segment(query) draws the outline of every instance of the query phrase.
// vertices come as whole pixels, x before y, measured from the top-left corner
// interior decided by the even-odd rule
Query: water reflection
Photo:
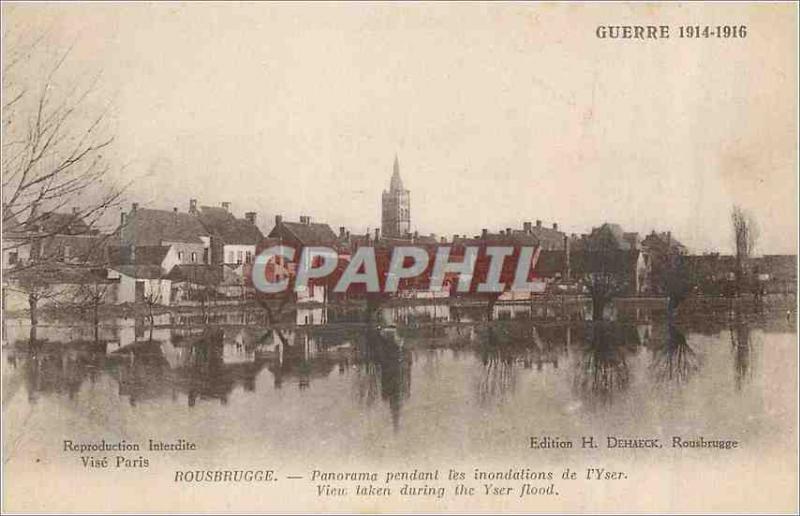
[[[589,326],[584,346],[576,363],[574,386],[582,396],[592,402],[611,403],[617,391],[623,391],[629,387],[631,375],[627,358],[628,354],[635,351],[635,344],[626,338],[625,331],[628,327],[599,322]],[[634,333],[635,338],[638,339],[638,334]]]
[[[518,379],[517,369],[535,369],[540,372],[546,367],[559,368],[559,356],[566,354],[572,331],[571,326],[541,326],[495,323],[482,329],[478,346],[477,354],[484,369],[477,386],[477,395],[479,403],[484,404],[503,399],[514,392]]]
[[[683,332],[670,322],[667,326],[667,336],[660,344],[654,347],[652,360],[650,368],[657,380],[663,382],[686,383],[700,369],[701,358],[689,344]]]
[[[734,374],[736,389],[741,390],[746,383],[751,380],[753,372],[754,350],[752,343],[751,327],[740,314],[734,314],[730,328],[730,338],[734,361]]]
[[[679,389],[726,389],[738,393],[755,378],[754,357],[761,343],[753,335],[788,333],[785,323],[736,317],[675,325],[644,312],[630,311],[623,321],[596,323],[579,319],[541,320],[535,311],[486,323],[473,318],[477,313],[458,306],[442,311],[421,307],[399,309],[382,309],[380,317],[398,327],[372,326],[347,321],[358,313],[325,313],[328,323],[288,324],[269,326],[257,324],[193,325],[175,323],[180,319],[170,313],[158,316],[153,326],[136,317],[104,320],[96,334],[91,326],[43,324],[34,330],[16,321],[8,321],[9,345],[4,348],[4,384],[6,396],[27,391],[27,402],[34,404],[46,396],[75,408],[87,403],[84,393],[88,385],[107,390],[109,402],[129,407],[179,405],[195,410],[225,410],[235,425],[248,426],[248,411],[265,398],[282,409],[304,415],[302,400],[321,400],[332,409],[353,406],[359,413],[374,407],[386,411],[384,422],[396,431],[413,426],[422,417],[420,403],[428,410],[449,391],[447,402],[480,418],[489,405],[515,406],[537,397],[560,396],[561,405],[608,413],[620,398],[632,399],[629,393],[653,387],[648,396],[667,383]],[[699,375],[723,375],[728,382],[692,382]]]
[[[403,403],[411,396],[411,380],[412,354],[395,332],[384,332],[368,329],[364,334],[364,338],[359,342],[352,360],[356,373],[354,377],[355,392],[358,400],[370,407],[379,398],[387,403],[390,410],[393,426],[396,431],[399,427]]]

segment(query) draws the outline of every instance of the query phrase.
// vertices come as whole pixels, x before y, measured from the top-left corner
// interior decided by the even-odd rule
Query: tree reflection
[[[558,369],[559,355],[566,352],[566,343],[569,333],[569,327],[538,327],[528,324],[502,323],[494,323],[488,326],[477,350],[483,369],[477,388],[479,402],[483,403],[503,398],[514,391],[517,383],[517,371],[520,366],[524,369],[535,369],[540,372],[546,364]]]
[[[656,380],[660,382],[673,382],[680,384],[688,382],[692,375],[700,369],[700,356],[689,346],[685,335],[670,321],[667,326],[667,337],[661,345],[655,349],[650,369],[654,374]]]
[[[506,335],[498,335],[498,330],[491,324],[487,329],[486,338],[481,340],[481,344],[478,352],[483,366],[483,372],[478,385],[478,398],[481,403],[494,399],[503,397],[514,390],[516,379],[514,367],[519,351],[515,346],[509,345],[509,340],[505,339]]]
[[[380,392],[380,398],[388,403],[395,431],[399,428],[402,405],[409,398],[411,391],[411,377],[412,355],[410,351],[403,346],[395,334],[390,332],[384,333],[369,327],[364,335],[364,339],[358,347],[355,360],[358,372],[356,379],[356,395],[369,406],[373,404]]]
[[[731,322],[730,330],[730,334],[733,356],[735,380],[735,386],[737,391],[741,389],[752,377],[752,369],[754,354],[752,343],[751,329],[749,323],[737,312]]]
[[[576,388],[580,393],[605,402],[611,402],[615,391],[625,390],[629,385],[630,373],[626,359],[626,351],[612,324],[601,322],[592,324],[589,329],[586,344],[577,363],[577,368],[574,384]]]

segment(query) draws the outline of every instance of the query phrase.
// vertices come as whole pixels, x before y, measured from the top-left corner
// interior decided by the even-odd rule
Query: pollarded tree
[[[751,214],[738,206],[733,206],[731,214],[732,232],[734,246],[736,253],[736,285],[737,293],[741,293],[743,287],[746,280],[746,265],[748,260],[754,253],[759,234],[759,230],[755,220]]]

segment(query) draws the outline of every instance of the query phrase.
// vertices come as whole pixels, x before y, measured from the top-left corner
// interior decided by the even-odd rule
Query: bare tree
[[[14,287],[28,291],[32,322],[37,303],[46,287],[25,272],[55,259],[47,254],[49,239],[60,234],[95,234],[105,212],[119,202],[124,188],[111,183],[111,163],[106,154],[114,140],[107,127],[108,105],[97,107],[95,96],[97,81],[92,79],[86,86],[74,83],[66,77],[65,66],[69,59],[70,49],[51,55],[45,45],[46,35],[31,38],[26,34],[3,34],[2,124],[2,218],[4,230],[3,253],[26,248],[31,258],[4,272],[6,277]],[[69,206],[75,208],[71,214],[52,215]],[[12,230],[13,236],[5,237]]]
[[[753,254],[755,249],[759,234],[759,230],[755,220],[751,214],[737,205],[732,208],[731,218],[733,234],[733,240],[736,252],[736,283],[737,293],[740,293],[746,279],[746,263]]]
[[[75,296],[75,302],[81,311],[90,311],[91,313],[95,342],[98,341],[99,334],[100,306],[105,303],[109,294],[111,284],[99,277],[93,277],[94,281],[89,281],[80,285]]]
[[[156,289],[151,286],[149,291],[143,296],[143,301],[147,310],[147,314],[146,316],[151,328],[154,326],[154,308],[162,302],[161,285],[160,280]]]

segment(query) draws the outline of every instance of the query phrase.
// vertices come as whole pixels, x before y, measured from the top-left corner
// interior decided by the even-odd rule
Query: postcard
[[[291,513],[519,514],[524,513],[794,513],[798,508],[798,353],[797,320],[798,172],[798,7],[793,3],[254,2],[9,2],[2,4],[2,505],[4,513],[286,514]]]

